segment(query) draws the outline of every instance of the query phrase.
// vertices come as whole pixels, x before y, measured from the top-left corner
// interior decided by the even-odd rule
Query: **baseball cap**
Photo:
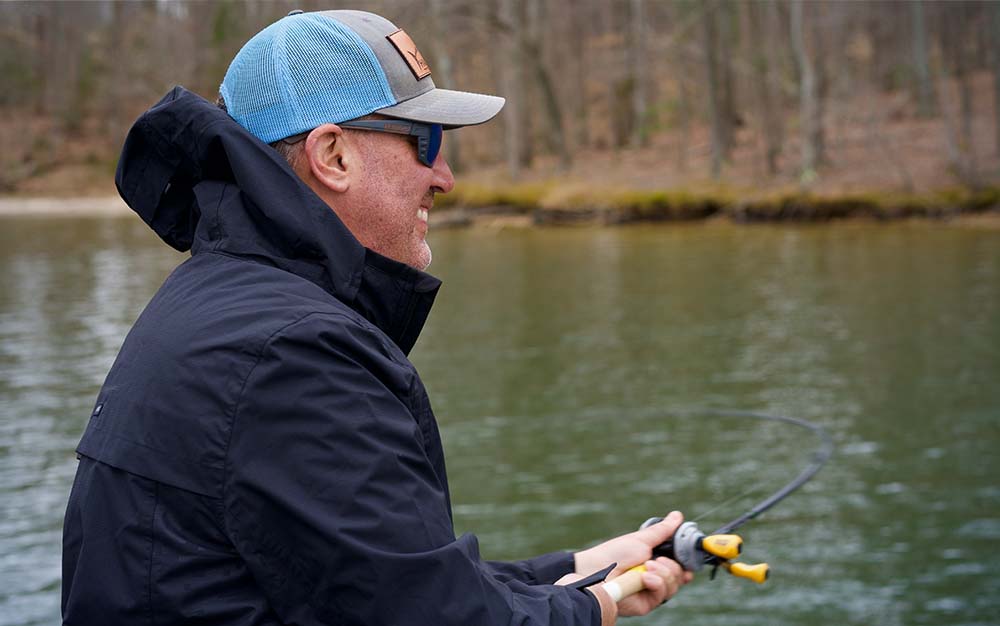
[[[384,18],[368,12],[349,10],[314,12],[294,11],[259,32],[244,45],[231,62],[219,89],[229,114],[253,135],[268,143],[310,130],[324,123],[337,123],[376,113],[396,118],[435,124],[450,128],[484,123],[498,114],[505,102],[502,97],[437,88],[431,77],[431,70],[409,35]]]

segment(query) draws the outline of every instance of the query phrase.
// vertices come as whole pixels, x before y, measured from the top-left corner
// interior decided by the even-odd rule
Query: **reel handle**
[[[727,560],[736,558],[741,554],[743,540],[739,535],[729,534],[724,534],[720,535],[709,535],[702,538],[698,547],[705,552],[714,556]]]
[[[723,561],[721,565],[727,572],[736,577],[745,578],[761,585],[769,579],[769,567],[767,563],[753,564],[748,564],[744,563]]]

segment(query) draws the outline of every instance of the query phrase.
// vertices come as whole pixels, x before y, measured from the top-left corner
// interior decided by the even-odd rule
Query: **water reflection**
[[[490,556],[513,557],[562,546],[575,546],[625,529],[662,507],[681,506],[696,514],[755,480],[762,487],[742,507],[779,486],[808,459],[812,443],[798,434],[752,425],[676,419],[668,407],[735,406],[808,417],[828,426],[845,453],[798,495],[746,531],[776,567],[775,585],[756,589],[730,581],[695,585],[666,613],[636,623],[686,622],[787,623],[925,624],[981,622],[998,611],[997,566],[954,531],[963,516],[1000,518],[998,495],[974,496],[995,481],[1000,391],[988,381],[1000,379],[1000,286],[1000,239],[996,234],[902,226],[845,225],[831,228],[727,228],[686,227],[441,235],[436,242],[436,266],[446,283],[431,323],[415,354],[444,425],[460,530],[476,530]],[[945,568],[926,545],[964,546],[965,568]],[[993,574],[974,580],[962,573],[984,570]]]
[[[666,609],[636,623],[903,624],[990,623],[1000,611],[1000,563],[989,555],[1000,545],[1000,463],[996,451],[1000,438],[1000,237],[996,233],[923,227],[852,225],[818,228],[681,227],[451,232],[434,234],[435,272],[446,280],[428,325],[413,354],[442,423],[458,530],[478,533],[485,555],[502,559],[575,546],[630,529],[647,516],[676,505],[694,516],[755,484],[758,490],[704,517],[704,527],[722,523],[785,482],[809,460],[814,443],[806,432],[682,413],[671,408],[734,407],[803,416],[825,424],[840,444],[834,462],[798,494],[746,529],[748,559],[770,559],[775,579],[763,588],[732,580],[698,581]],[[162,246],[138,219],[0,220],[0,568],[0,625],[58,622],[60,526],[75,463],[73,452],[100,384],[129,326],[165,276],[183,257]]]
[[[0,501],[4,502],[0,522],[0,624],[50,624],[59,622],[60,556],[62,514],[76,465],[73,452],[98,389],[130,325],[159,283],[180,257],[155,242],[145,226],[129,219],[35,220],[6,219],[0,222]]]

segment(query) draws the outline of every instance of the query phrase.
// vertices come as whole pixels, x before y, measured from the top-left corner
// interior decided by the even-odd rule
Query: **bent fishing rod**
[[[722,417],[743,417],[784,423],[812,431],[820,439],[820,445],[813,454],[811,461],[797,476],[771,495],[757,503],[749,510],[707,535],[698,528],[696,520],[726,504],[750,494],[755,488],[729,499],[691,521],[681,524],[671,539],[654,548],[652,558],[663,556],[676,561],[684,570],[698,572],[707,565],[712,567],[711,579],[720,568],[737,577],[745,578],[760,584],[769,578],[769,567],[766,563],[750,564],[733,561],[741,554],[743,539],[738,535],[732,534],[734,530],[768,510],[810,480],[831,457],[834,446],[831,438],[822,427],[802,419],[748,411],[704,410],[698,414]],[[602,586],[616,602],[644,589],[640,574],[647,569],[640,564]],[[652,517],[642,524],[641,528],[660,522],[662,518]]]

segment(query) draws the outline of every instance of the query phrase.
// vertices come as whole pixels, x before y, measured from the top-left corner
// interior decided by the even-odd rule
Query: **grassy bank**
[[[1000,185],[975,190],[954,188],[915,194],[876,191],[842,194],[809,194],[795,190],[743,191],[725,187],[704,187],[696,189],[642,190],[560,182],[491,186],[473,183],[461,183],[450,193],[436,197],[433,215],[434,227],[464,226],[479,222],[518,225],[611,225],[641,222],[696,221],[720,219],[738,223],[782,222],[824,222],[846,219],[863,219],[882,221],[916,218],[939,220],[961,217],[968,221],[973,218],[991,223],[1000,222]],[[65,197],[0,196],[0,217],[26,215],[38,216],[107,215],[130,214],[129,210],[116,195]]]
[[[742,223],[779,221],[818,222],[849,218],[887,220],[918,217],[936,219],[988,212],[1000,212],[1000,187],[989,187],[977,190],[953,188],[917,194],[872,191],[834,195],[821,195],[792,190],[760,192],[743,191],[721,187],[692,190],[642,190],[548,183],[490,187],[474,184],[459,184],[452,193],[437,198],[436,209],[448,209],[454,224],[466,224],[480,216],[517,215],[541,225],[578,224],[614,224],[661,221],[686,221],[722,218]]]

